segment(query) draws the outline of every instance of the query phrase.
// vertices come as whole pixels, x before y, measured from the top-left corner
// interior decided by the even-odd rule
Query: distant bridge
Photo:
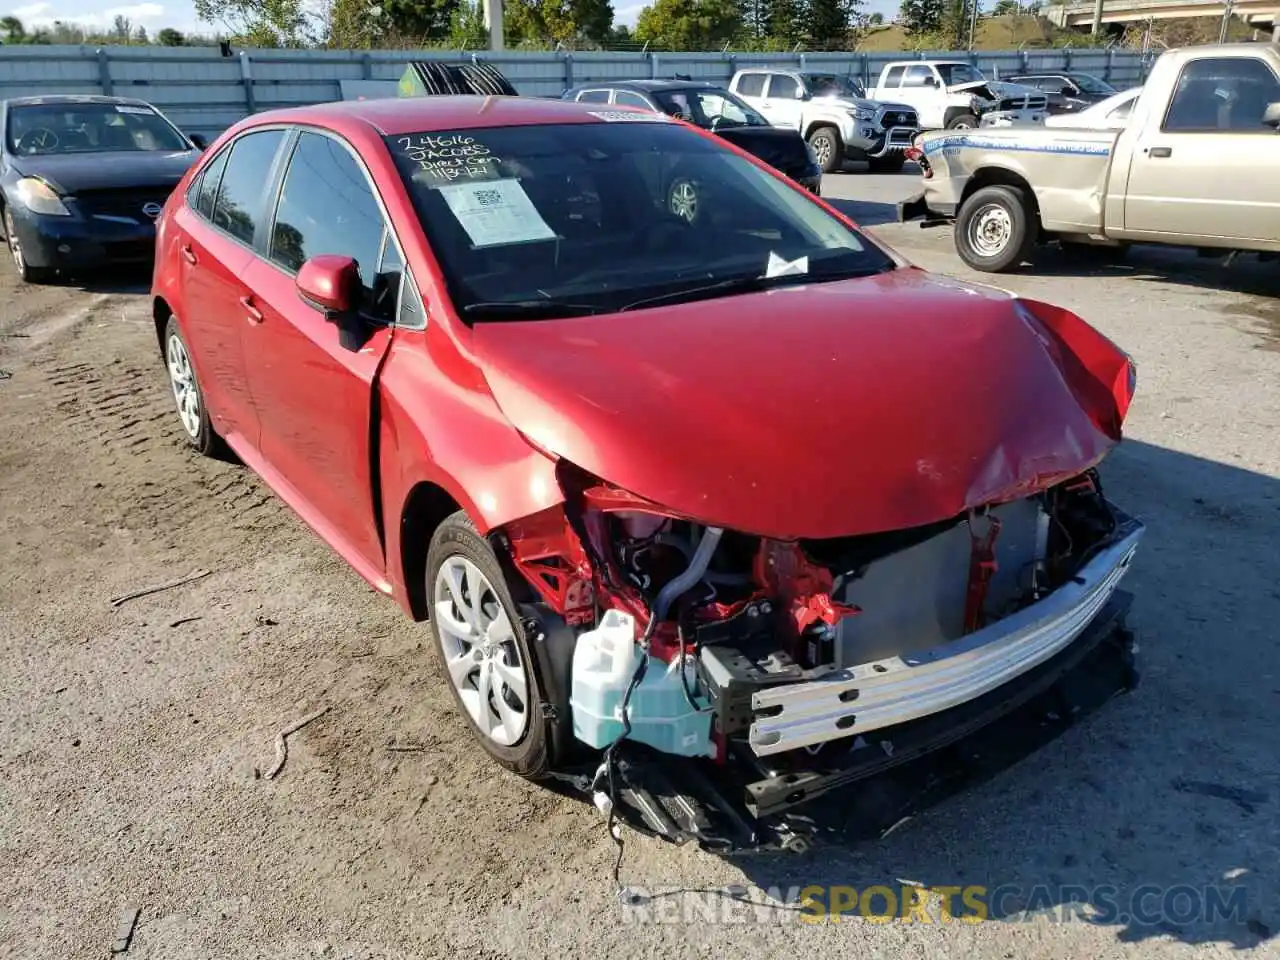
[[[1059,26],[1090,27],[1101,5],[1101,24],[1122,24],[1164,19],[1209,17],[1221,19],[1228,5],[1235,17],[1260,27],[1280,27],[1280,0],[1232,0],[1229,4],[1220,0],[1106,0],[1100,4],[1093,0],[1080,0],[1045,8],[1044,15]]]

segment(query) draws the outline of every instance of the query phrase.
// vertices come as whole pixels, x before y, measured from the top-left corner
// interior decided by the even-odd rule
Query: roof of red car
[[[256,115],[254,119],[260,122],[288,122],[342,125],[355,121],[365,121],[384,135],[395,135],[433,130],[449,130],[501,126],[599,121],[590,114],[603,108],[598,104],[582,104],[566,101],[532,97],[458,95],[377,99],[335,102]],[[606,107],[610,112],[626,108]]]

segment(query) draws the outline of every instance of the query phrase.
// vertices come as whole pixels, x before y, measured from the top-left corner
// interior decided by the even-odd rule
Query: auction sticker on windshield
[[[441,186],[437,188],[451,211],[458,220],[476,248],[508,245],[553,239],[557,236],[540,214],[517,179],[492,180],[463,182]]]

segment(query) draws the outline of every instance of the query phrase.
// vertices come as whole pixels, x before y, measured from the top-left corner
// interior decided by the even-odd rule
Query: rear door
[[[253,258],[254,235],[266,212],[266,190],[285,132],[279,128],[247,132],[222,149],[205,168],[188,193],[187,201],[177,214],[182,300],[178,321],[189,346],[215,430],[235,447],[255,447],[258,440],[258,420],[247,378],[243,339],[247,323],[242,300],[250,294],[243,278]]]
[[[800,98],[803,92],[799,79],[788,74],[774,73],[769,76],[764,98],[757,105],[759,110],[769,121],[771,125],[800,130],[803,116],[803,102]]]
[[[1261,123],[1268,104],[1280,101],[1280,79],[1264,59],[1248,56],[1220,57],[1207,56],[1189,60],[1183,67],[1164,116],[1149,117],[1134,146],[1124,204],[1124,232],[1167,239],[1276,240],[1280,238],[1280,134]]]
[[[404,260],[364,166],[347,143],[324,132],[299,132],[285,169],[274,218],[264,249],[267,258],[253,261],[247,275],[259,319],[248,333],[247,362],[250,382],[260,413],[262,455],[283,482],[283,493],[299,513],[370,581],[381,581],[386,567],[377,515],[371,439],[375,378],[390,341]],[[363,312],[373,321],[357,343],[342,336],[338,327],[299,297],[295,284],[296,273],[307,259],[320,254],[348,255],[357,261],[364,288]]]

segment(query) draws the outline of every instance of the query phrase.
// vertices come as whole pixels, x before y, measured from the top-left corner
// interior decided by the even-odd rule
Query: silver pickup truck
[[[990,273],[1012,269],[1030,258],[1037,243],[1056,241],[1065,248],[1091,253],[1121,252],[1134,241],[1228,251],[1255,251],[1268,258],[1280,254],[1280,47],[1255,42],[1169,50],[1156,61],[1126,125],[1121,131],[1056,127],[924,133],[908,153],[922,166],[924,192],[898,205],[900,221],[924,218],[926,224],[953,221],[956,250],[969,267]]]

